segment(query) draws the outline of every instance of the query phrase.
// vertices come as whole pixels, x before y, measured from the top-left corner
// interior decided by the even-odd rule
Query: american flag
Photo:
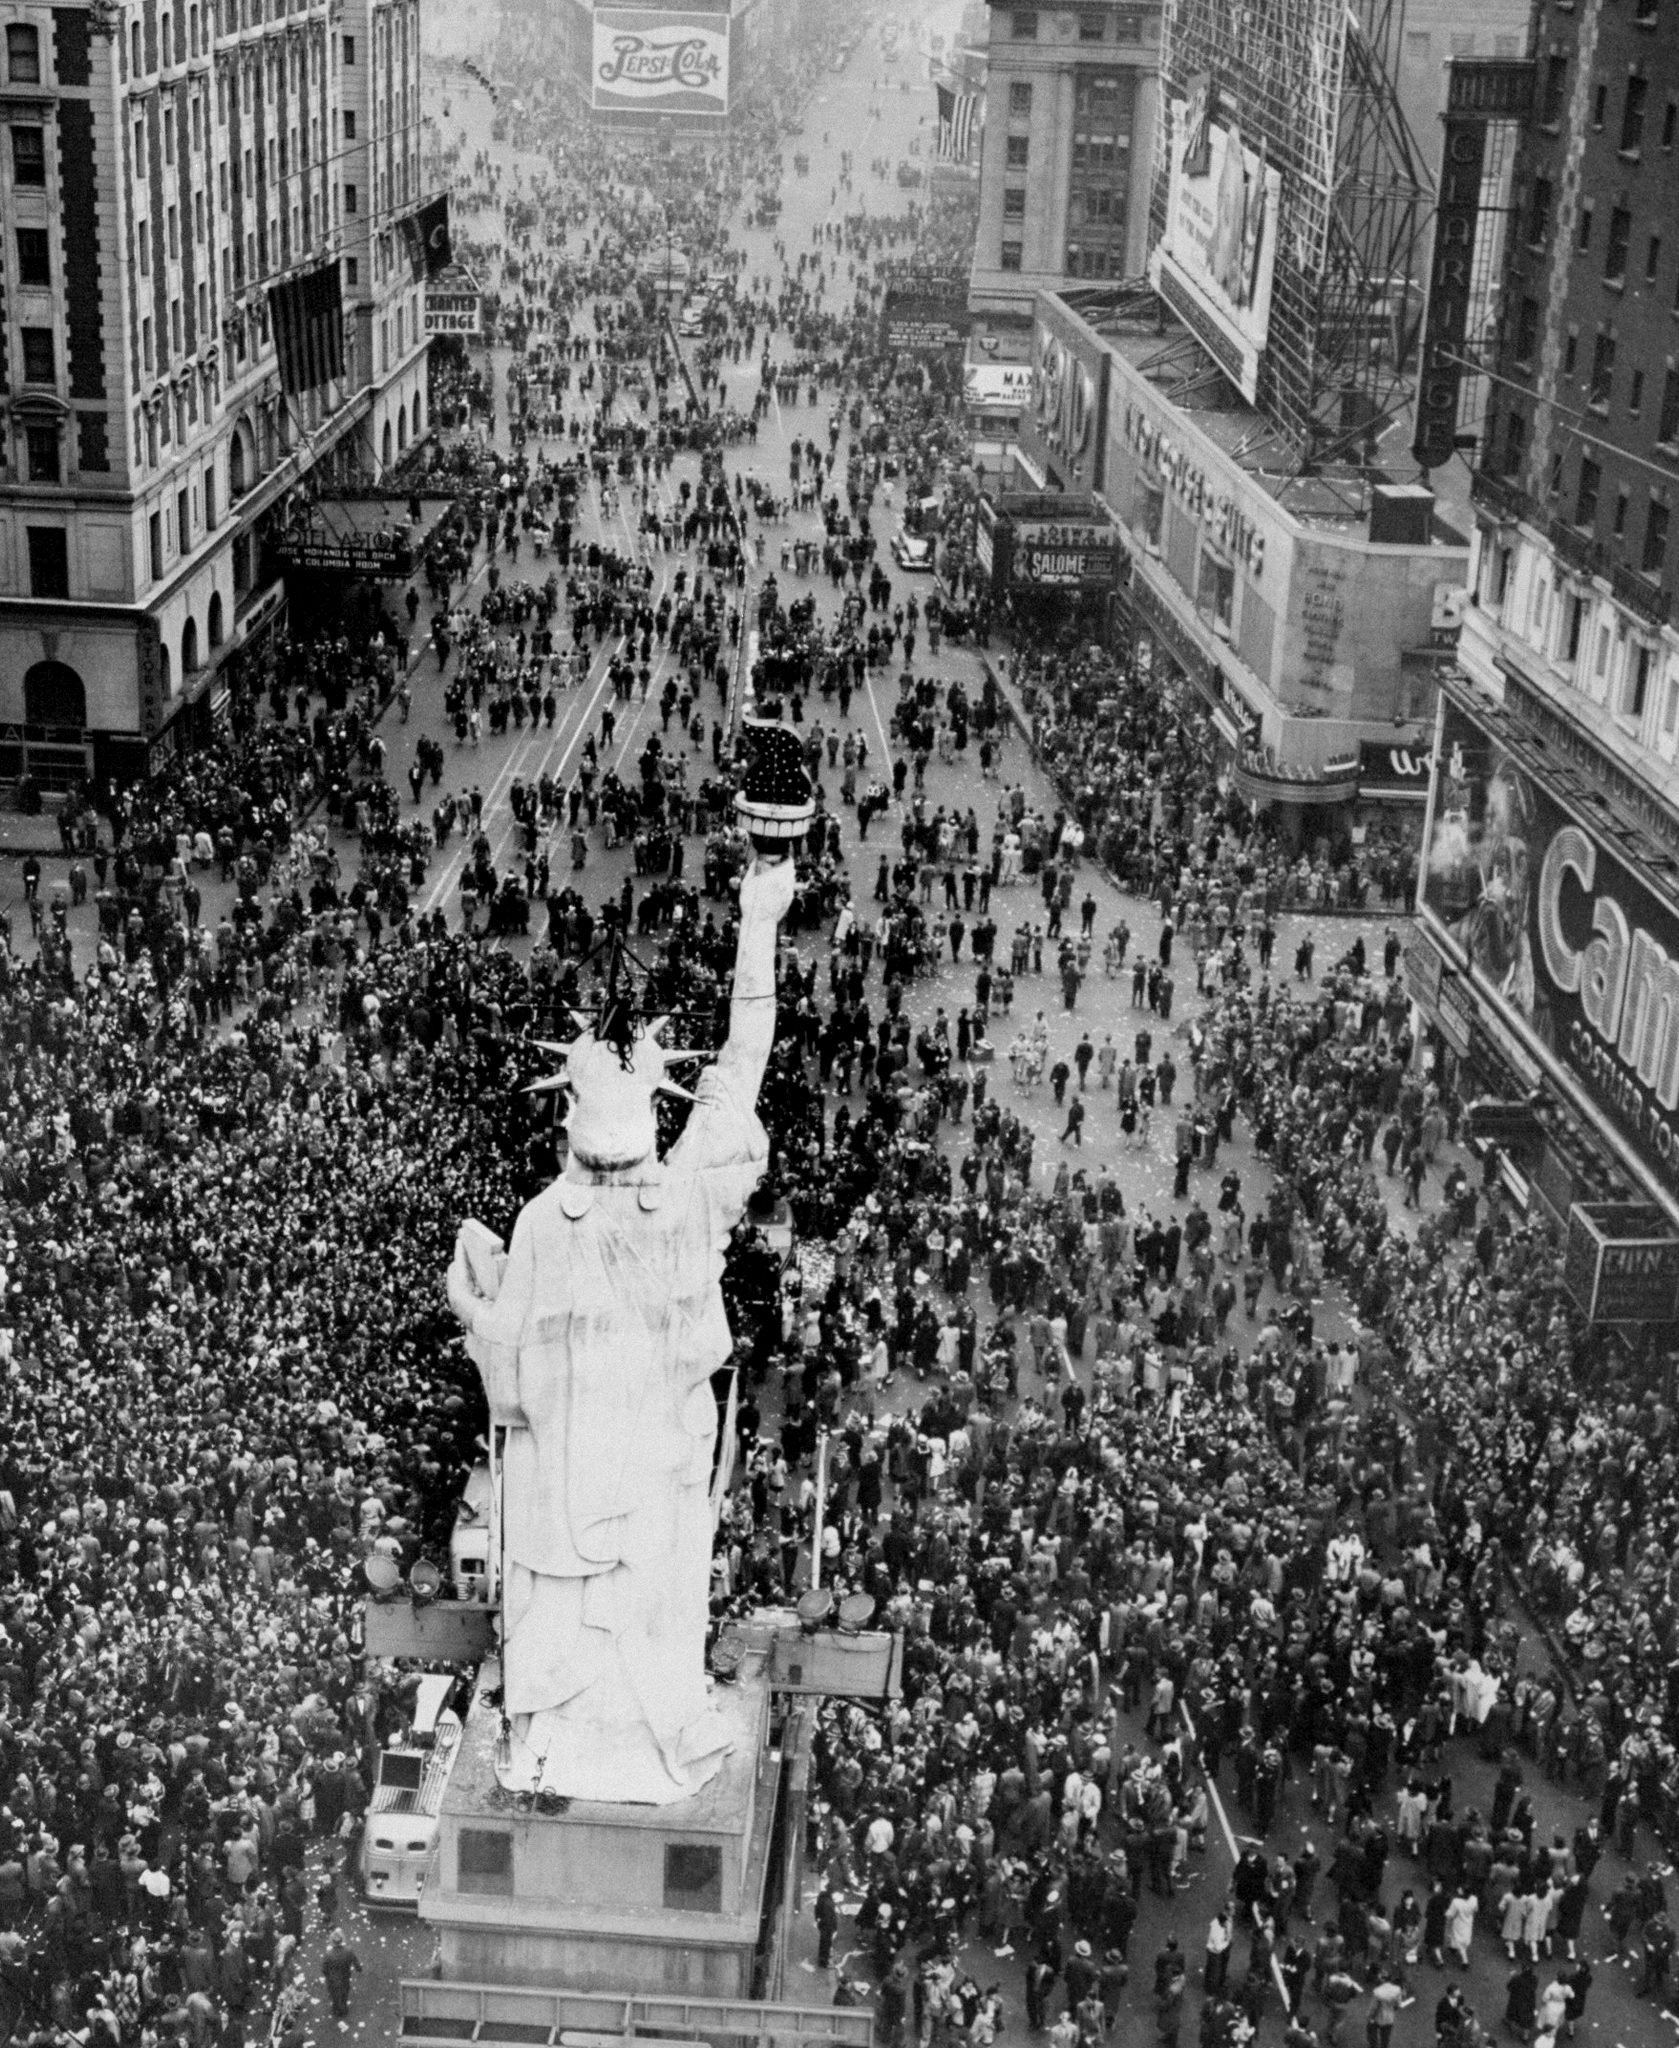
[[[979,100],[976,94],[957,91],[939,83],[936,87],[939,115],[938,155],[942,161],[966,162],[970,155],[979,112]]]

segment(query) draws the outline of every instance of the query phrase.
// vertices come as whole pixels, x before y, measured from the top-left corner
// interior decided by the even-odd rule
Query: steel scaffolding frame
[[[1161,47],[1164,98],[1186,97],[1189,80],[1209,73],[1240,121],[1244,139],[1263,143],[1266,160],[1281,173],[1269,330],[1260,372],[1258,406],[1284,437],[1299,474],[1331,468],[1356,475],[1372,466],[1380,431],[1410,400],[1423,303],[1418,264],[1432,198],[1432,183],[1392,83],[1403,35],[1403,0],[1291,0],[1168,0]],[[1150,204],[1154,238],[1166,232],[1170,153],[1162,148]]]

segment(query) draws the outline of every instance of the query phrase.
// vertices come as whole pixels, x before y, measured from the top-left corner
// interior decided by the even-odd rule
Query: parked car
[[[927,536],[911,534],[900,530],[891,541],[891,554],[901,569],[914,573],[932,573],[934,569],[934,540]]]

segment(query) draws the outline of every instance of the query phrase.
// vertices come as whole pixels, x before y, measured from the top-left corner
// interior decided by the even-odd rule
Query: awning
[[[1359,793],[1361,797],[1390,801],[1427,802],[1433,758],[1427,743],[1390,744],[1384,741],[1362,741],[1359,750]]]

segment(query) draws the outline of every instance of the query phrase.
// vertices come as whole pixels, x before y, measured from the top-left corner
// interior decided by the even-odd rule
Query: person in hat
[[[348,1946],[343,1930],[335,1927],[322,1964],[322,1973],[327,1985],[334,2018],[342,2020],[348,2015],[352,1978],[364,1968],[357,1952]]]

